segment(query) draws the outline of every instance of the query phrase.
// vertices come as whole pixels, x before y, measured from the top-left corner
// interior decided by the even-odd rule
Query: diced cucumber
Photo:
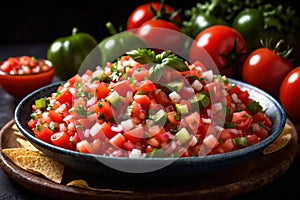
[[[153,118],[155,124],[159,125],[160,126],[164,126],[167,120],[167,115],[165,111],[161,109],[162,110],[160,110],[156,113],[155,114]]]
[[[36,100],[35,101],[35,105],[37,109],[46,108],[47,106],[47,98],[44,97]]]
[[[178,113],[183,114],[188,114],[189,113],[188,106],[185,104],[175,104],[175,107]]]
[[[122,103],[122,99],[120,95],[117,93],[119,92],[113,91],[110,95],[106,97],[106,101],[110,103],[113,108],[115,108],[119,107]]]
[[[248,145],[248,143],[246,137],[236,137],[238,138],[233,138],[233,141],[234,145],[238,146],[247,147]]]
[[[189,133],[186,128],[184,128],[180,129],[175,135],[175,138],[182,144],[183,144],[190,140],[191,138],[190,134]]]
[[[169,89],[169,90],[178,92],[181,91],[184,85],[184,83],[179,81],[173,81],[175,82],[171,82],[167,84],[167,86]]]
[[[205,109],[210,103],[210,101],[209,96],[208,98],[205,94],[201,93],[199,93],[195,95],[191,100],[191,104],[193,108],[196,108],[198,105],[199,109]]]

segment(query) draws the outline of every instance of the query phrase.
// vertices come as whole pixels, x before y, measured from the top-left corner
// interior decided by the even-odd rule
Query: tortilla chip
[[[15,131],[19,131],[19,130],[16,124],[14,123],[11,128],[11,129]]]
[[[46,156],[42,153],[40,151],[30,150],[25,148],[19,147],[21,148],[11,148],[3,149],[2,152],[18,166],[23,169],[27,171],[35,174],[42,175],[51,180],[57,183],[61,183],[64,170],[64,165],[63,165],[52,159]]]
[[[15,163],[18,164],[16,158],[19,156],[41,156],[42,154],[42,153],[35,151],[29,150],[21,147],[17,147],[15,148],[10,148],[2,149],[2,152],[11,160]]]
[[[16,141],[23,147],[28,150],[34,151],[38,151],[39,153],[39,150],[27,140],[22,138],[16,138]]]
[[[285,126],[283,130],[277,138],[267,147],[263,150],[263,154],[266,155],[277,151],[281,149],[287,145],[291,139],[292,137],[291,133],[292,129],[292,128],[289,124],[285,124]]]
[[[135,191],[123,190],[106,189],[91,187],[90,187],[86,181],[82,179],[76,179],[78,180],[74,180],[68,183],[67,182],[67,186],[70,186],[80,188],[91,190],[100,191],[108,192],[121,193],[132,193]]]
[[[61,183],[63,175],[64,169],[64,165],[61,164],[46,156],[42,155],[43,156],[19,156],[16,158],[17,162],[21,164],[22,166],[28,170],[33,171],[39,173],[49,179],[56,183]]]

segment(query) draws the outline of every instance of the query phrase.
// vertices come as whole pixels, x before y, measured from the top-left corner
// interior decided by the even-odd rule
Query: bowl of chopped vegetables
[[[206,69],[197,62],[188,64],[169,52],[163,52],[164,56],[160,57],[160,61],[152,60],[154,64],[148,63],[150,59],[139,59],[141,54],[150,56],[154,54],[149,50],[130,51],[115,62],[107,64],[104,68],[98,67],[94,70],[88,69],[82,74],[78,74],[66,81],[48,85],[37,90],[26,96],[18,105],[15,112],[15,120],[19,129],[30,142],[44,153],[67,166],[81,171],[119,180],[124,177],[131,180],[151,179],[155,180],[163,178],[168,180],[195,177],[218,171],[241,164],[256,157],[265,148],[275,140],[283,129],[286,121],[286,116],[281,106],[274,98],[258,88],[249,84],[219,75],[215,75],[211,70]]]
[[[23,55],[23,56],[10,57],[0,63],[0,83],[4,90],[11,95],[19,99],[23,98],[31,92],[41,87],[51,83],[54,77],[55,72],[51,62],[45,59],[32,57],[34,56]]]

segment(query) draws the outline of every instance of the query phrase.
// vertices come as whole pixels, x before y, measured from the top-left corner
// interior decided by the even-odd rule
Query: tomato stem
[[[261,40],[261,43],[264,48],[267,48],[271,50],[276,54],[281,57],[285,59],[289,59],[288,58],[293,50],[283,39],[281,39],[276,43],[274,48],[272,48],[272,38],[269,38],[268,40],[267,38],[265,42]]]

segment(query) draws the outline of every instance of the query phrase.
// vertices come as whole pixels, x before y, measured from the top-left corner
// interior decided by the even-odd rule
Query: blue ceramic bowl
[[[50,157],[62,163],[66,166],[80,171],[84,173],[89,173],[103,178],[107,177],[111,180],[147,180],[172,180],[193,179],[197,176],[201,176],[212,173],[245,163],[247,161],[254,158],[260,154],[262,150],[276,139],[283,129],[286,122],[286,116],[282,107],[274,98],[263,91],[251,85],[235,80],[229,79],[232,84],[237,84],[242,89],[249,90],[250,97],[260,102],[267,114],[273,122],[273,124],[270,136],[264,140],[252,146],[242,149],[222,154],[212,155],[201,157],[169,158],[143,158],[139,159],[119,158],[81,153],[60,148],[44,142],[35,137],[27,124],[29,120],[29,116],[32,111],[31,106],[36,99],[47,96],[54,92],[61,83],[54,83],[39,89],[26,96],[17,106],[15,113],[15,117],[16,125],[28,140],[36,147]]]

